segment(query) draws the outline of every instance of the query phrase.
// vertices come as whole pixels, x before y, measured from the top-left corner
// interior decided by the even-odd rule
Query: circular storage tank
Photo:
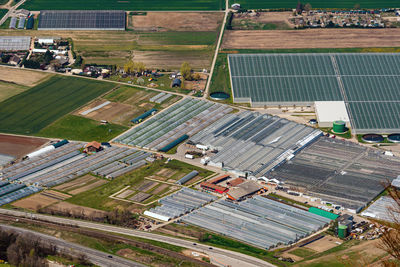
[[[338,228],[338,237],[341,238],[346,238],[347,236],[347,226],[345,225],[339,225]]]
[[[400,143],[400,134],[390,134],[389,136],[388,134],[387,140],[394,143]]]
[[[333,123],[333,127],[332,131],[335,133],[343,133],[347,131],[346,127],[346,123],[343,121],[334,121]]]
[[[210,94],[210,98],[214,100],[218,100],[219,101],[228,99],[230,96],[230,95],[224,92],[215,92]]]
[[[384,139],[382,135],[374,134],[366,134],[362,136],[362,140],[365,142],[370,143],[379,143],[384,141]]]

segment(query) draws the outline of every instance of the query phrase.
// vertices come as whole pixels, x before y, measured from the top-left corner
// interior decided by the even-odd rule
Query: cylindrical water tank
[[[338,121],[334,121],[333,123],[333,127],[332,131],[335,133],[342,133],[346,132],[346,123],[344,121],[340,121],[340,120]]]

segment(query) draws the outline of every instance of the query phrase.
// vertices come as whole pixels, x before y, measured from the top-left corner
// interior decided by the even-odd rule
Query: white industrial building
[[[344,101],[318,101],[314,102],[315,110],[319,127],[332,127],[333,121],[344,121],[347,127],[350,127],[350,121],[346,106]]]

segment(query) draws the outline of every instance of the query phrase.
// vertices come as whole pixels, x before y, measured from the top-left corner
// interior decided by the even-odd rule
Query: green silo
[[[338,228],[338,237],[341,238],[346,238],[347,236],[347,228],[349,228],[345,225],[339,225]]]
[[[334,121],[333,123],[333,127],[332,131],[335,133],[342,133],[346,132],[346,123],[344,121],[340,121],[340,120],[338,121]]]

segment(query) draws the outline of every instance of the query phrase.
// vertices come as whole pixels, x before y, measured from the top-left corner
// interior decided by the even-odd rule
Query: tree
[[[188,62],[183,62],[180,69],[181,74],[185,81],[186,80],[190,80],[188,81],[192,80],[192,69]]]
[[[130,61],[125,64],[124,65],[124,72],[128,74],[132,73],[134,70],[134,62],[132,61]]]
[[[308,12],[313,9],[312,8],[312,7],[310,3],[306,3],[304,7],[304,10]]]
[[[133,65],[135,65],[135,70],[140,73],[146,70],[146,67],[144,63],[142,62],[137,62]]]
[[[383,223],[390,229],[384,232],[381,238],[381,243],[380,241],[379,247],[385,251],[395,259],[400,262],[400,191],[395,188],[388,183],[386,187],[388,194],[393,201],[394,205],[388,208],[388,211],[393,222],[387,223]],[[384,262],[384,266],[392,266],[389,261],[388,262]]]
[[[199,73],[195,73],[193,76],[193,78],[195,81],[199,81],[201,79],[201,75]]]
[[[44,55],[43,59],[45,64],[49,64],[53,59],[53,53],[48,50],[47,50],[45,54]]]

